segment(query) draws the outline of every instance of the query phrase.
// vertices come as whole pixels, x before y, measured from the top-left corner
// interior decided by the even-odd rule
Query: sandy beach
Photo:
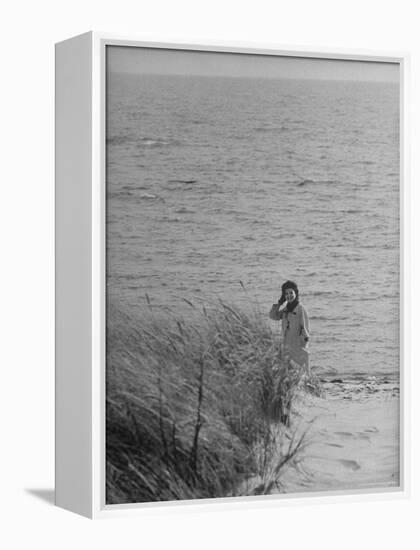
[[[307,431],[305,448],[302,452],[296,468],[289,467],[280,480],[282,491],[289,493],[313,491],[331,491],[399,487],[399,387],[396,379],[382,377],[362,379],[327,381],[323,383],[324,395],[320,397],[305,394],[299,397],[295,412],[294,428],[300,432]]]

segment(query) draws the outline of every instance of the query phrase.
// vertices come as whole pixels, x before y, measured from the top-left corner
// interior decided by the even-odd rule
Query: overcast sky
[[[221,53],[136,47],[126,46],[107,46],[107,68],[112,72],[118,72],[140,74],[166,74],[245,77],[292,78],[347,80],[378,81],[399,82],[399,64],[393,63],[303,58],[286,56],[279,56]]]

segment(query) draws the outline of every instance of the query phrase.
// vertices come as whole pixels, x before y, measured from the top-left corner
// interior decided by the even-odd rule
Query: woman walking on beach
[[[273,304],[269,316],[271,320],[282,320],[282,359],[293,365],[295,363],[300,366],[305,368],[307,374],[309,374],[309,354],[308,350],[309,336],[309,320],[307,312],[305,308],[299,301],[299,291],[296,283],[289,280],[282,285],[282,294],[277,304]]]

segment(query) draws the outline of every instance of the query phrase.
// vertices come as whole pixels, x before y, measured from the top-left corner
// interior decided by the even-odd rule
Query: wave
[[[110,191],[107,195],[111,198],[126,198],[135,197],[136,195],[132,190],[124,189],[122,190],[114,191]]]
[[[187,209],[186,207],[182,207],[179,209],[175,210],[175,213],[178,214],[194,214],[197,213],[193,210]]]
[[[165,147],[173,145],[178,145],[181,143],[177,140],[158,138],[144,137],[137,140],[137,144],[141,146],[153,148]]]
[[[146,137],[137,138],[130,135],[116,135],[107,137],[106,141],[108,145],[114,145],[118,146],[125,145],[131,143],[135,143],[138,147],[153,148],[165,147],[180,144],[179,140],[166,139],[162,138]]]
[[[171,179],[167,181],[169,182],[168,183],[184,184],[188,185],[189,184],[193,184],[198,182],[198,180],[196,179]]]
[[[316,182],[315,181],[311,179],[306,179],[296,182],[298,186],[303,186],[308,184],[312,184]]]
[[[309,178],[301,178],[293,182],[298,186],[302,186],[315,184],[320,185],[320,184],[329,185],[336,184],[339,182],[336,180],[331,179],[321,180],[316,180]]]
[[[156,200],[160,201],[165,202],[165,200],[157,195],[150,193],[141,193],[138,197],[139,199],[144,200]]]
[[[160,197],[157,195],[150,193],[144,193],[138,194],[136,189],[132,190],[126,189],[121,190],[110,194],[110,196],[121,197],[121,198],[128,197],[132,197],[139,200],[158,201],[165,202],[164,198]]]
[[[338,212],[346,214],[357,214],[362,213],[362,210],[358,209],[345,209],[343,210],[339,210]]]
[[[375,387],[384,391],[394,390],[398,390],[398,372],[391,372],[377,371],[368,373],[365,371],[352,371],[345,373],[340,373],[339,378],[336,378],[338,370],[331,369],[331,371],[325,370],[322,374],[324,383],[335,384],[340,384],[352,386],[355,385],[364,387],[368,386]],[[394,386],[391,388],[383,388],[384,384],[386,386]]]

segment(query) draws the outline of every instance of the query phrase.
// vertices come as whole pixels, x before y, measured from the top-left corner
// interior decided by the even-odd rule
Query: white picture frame
[[[91,518],[101,518],[130,513],[137,514],[146,508],[168,506],[206,506],[279,505],[301,496],[311,500],[351,498],[357,500],[376,498],[378,494],[393,498],[407,495],[409,488],[409,468],[407,447],[409,398],[407,388],[409,373],[408,358],[403,350],[407,350],[409,302],[407,243],[409,191],[408,182],[408,153],[407,74],[409,60],[407,54],[297,49],[270,45],[228,44],[182,44],[141,41],[102,33],[90,32],[56,44],[56,505]],[[328,493],[211,499],[203,501],[161,502],[142,504],[106,505],[105,500],[105,247],[106,198],[105,181],[105,81],[106,77],[105,52],[107,46],[125,46],[200,51],[361,61],[393,62],[400,65],[400,253],[401,308],[400,313],[400,468],[401,482],[399,488]]]

